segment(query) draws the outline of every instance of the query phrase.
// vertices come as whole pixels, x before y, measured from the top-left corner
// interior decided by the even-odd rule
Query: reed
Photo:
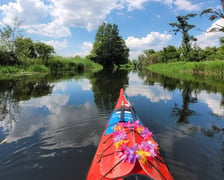
[[[224,61],[218,60],[214,61],[210,61],[196,62],[176,62],[160,64],[155,64],[148,66],[149,69],[155,72],[163,74],[170,74],[168,75],[177,74],[184,74],[188,73],[193,74],[215,75],[222,76],[224,75]]]

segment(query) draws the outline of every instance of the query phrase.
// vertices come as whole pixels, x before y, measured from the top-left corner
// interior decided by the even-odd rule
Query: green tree
[[[163,48],[163,53],[164,59],[163,57],[163,62],[174,61],[180,60],[179,59],[180,55],[178,51],[175,46],[170,45],[168,46]]]
[[[36,58],[37,56],[35,50],[33,41],[29,38],[26,38],[20,37],[16,39],[15,44],[15,51],[19,59],[25,60],[23,59],[27,58]]]
[[[96,32],[95,40],[92,51],[90,55],[90,59],[104,66],[105,67],[110,67],[114,65],[118,65],[128,63],[129,51],[124,41],[119,34],[118,26],[114,23],[113,25],[104,23],[98,28],[97,34]]]
[[[48,60],[50,56],[54,53],[54,49],[53,46],[51,46],[41,42],[37,42],[35,43],[34,44],[35,52],[37,57],[43,60],[43,61],[46,65],[48,64]]]
[[[180,32],[182,35],[182,44],[181,46],[183,50],[183,54],[186,59],[188,55],[188,54],[191,50],[191,41],[195,41],[197,40],[194,36],[190,35],[189,34],[189,30],[193,29],[195,26],[196,25],[189,24],[188,21],[191,18],[195,17],[197,15],[193,13],[191,13],[184,16],[178,16],[176,17],[178,21],[179,22],[169,23],[169,25],[173,27],[173,31],[175,35]]]

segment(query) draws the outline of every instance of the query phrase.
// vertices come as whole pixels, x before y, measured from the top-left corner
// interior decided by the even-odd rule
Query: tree
[[[51,46],[41,42],[38,42],[34,43],[35,52],[37,57],[43,60],[46,65],[47,65],[48,62],[47,62],[49,58],[54,52],[54,48]]]
[[[129,50],[126,45],[124,40],[119,35],[118,25],[114,24],[113,25],[104,23],[98,28],[97,34],[96,32],[95,40],[92,51],[90,55],[90,59],[97,63],[101,64],[105,67],[110,67],[114,65],[118,65],[128,63]]]
[[[197,15],[193,13],[191,13],[184,16],[178,16],[176,17],[178,21],[179,22],[169,23],[169,25],[170,25],[174,28],[173,31],[175,35],[180,32],[182,35],[182,43],[181,47],[183,48],[183,53],[184,57],[188,57],[187,56],[191,49],[191,41],[195,41],[197,40],[194,36],[190,35],[189,34],[188,32],[195,27],[195,25],[189,24],[188,21],[191,18],[195,17]]]
[[[7,24],[3,24],[6,26],[1,29],[0,30],[0,44],[4,49],[5,50],[10,52],[15,53],[15,42],[18,37],[23,36],[21,35],[22,29],[21,31],[20,26],[22,22],[23,21],[19,21],[18,18],[15,18],[13,24],[11,26]]]
[[[34,42],[29,38],[24,38],[20,37],[16,39],[15,44],[15,51],[18,57],[18,58],[22,59],[27,58],[35,58],[37,57],[34,46]]]
[[[224,18],[224,0],[219,0],[221,1],[222,9],[216,9],[208,8],[204,10],[200,13],[200,16],[207,14],[209,16],[209,20],[213,21],[214,20],[221,19],[219,18]],[[224,26],[217,24],[216,23],[216,27],[211,28],[208,32],[224,32]]]
[[[163,55],[164,57],[163,62],[172,61],[176,61],[178,60],[180,55],[178,51],[175,46],[170,45],[168,46],[163,48]]]

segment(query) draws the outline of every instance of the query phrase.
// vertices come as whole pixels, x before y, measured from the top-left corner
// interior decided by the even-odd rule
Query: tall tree
[[[117,25],[115,24],[109,24],[103,23],[98,29],[97,34],[96,32],[95,40],[92,51],[90,56],[91,60],[103,65],[104,67],[109,66],[124,64],[128,62],[129,52],[129,50],[126,45],[125,42],[119,34],[119,30]]]
[[[195,41],[197,40],[194,36],[190,35],[189,34],[189,30],[193,29],[195,26],[196,25],[189,24],[188,21],[191,18],[195,17],[197,15],[193,13],[191,13],[184,16],[178,16],[176,17],[178,21],[179,22],[169,23],[169,25],[173,27],[173,31],[175,35],[180,32],[182,35],[182,46],[184,58],[185,56],[186,58],[191,49],[191,41]]]
[[[22,21],[21,21],[17,18],[15,18],[12,25],[4,24],[5,26],[1,29],[0,30],[0,44],[3,49],[10,52],[15,53],[15,42],[18,37],[22,36],[21,33],[22,33],[22,29],[20,29],[20,24],[21,26]]]
[[[223,8],[219,9],[208,8],[204,10],[200,13],[200,16],[207,14],[209,16],[209,20],[213,21],[214,20],[221,19],[219,18],[224,18],[224,0],[219,0],[221,1],[221,5],[222,7]],[[210,32],[224,32],[224,26],[220,25],[221,24],[216,24],[216,27],[211,28],[209,31]]]

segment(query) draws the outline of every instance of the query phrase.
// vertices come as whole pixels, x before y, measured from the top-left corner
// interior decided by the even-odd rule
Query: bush
[[[45,73],[49,72],[49,69],[44,65],[33,65],[29,67],[28,70],[28,71],[35,72],[40,72]]]

